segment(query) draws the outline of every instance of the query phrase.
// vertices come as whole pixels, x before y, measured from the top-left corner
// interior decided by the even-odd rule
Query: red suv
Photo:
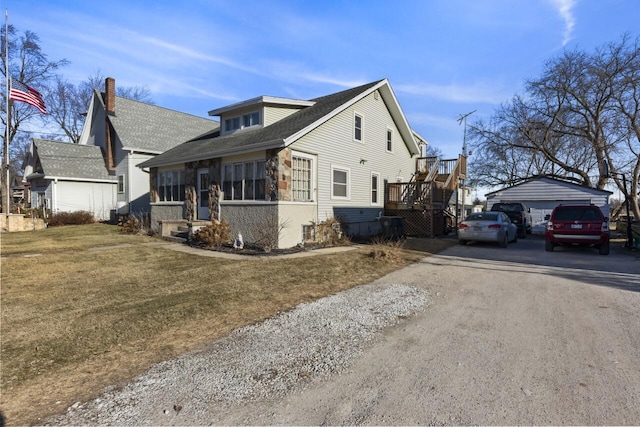
[[[610,237],[608,220],[597,206],[592,205],[560,205],[555,208],[548,220],[545,237],[545,251],[553,251],[554,247],[558,245],[582,245],[595,247],[599,249],[599,253],[603,255],[608,255],[610,251],[609,237]]]

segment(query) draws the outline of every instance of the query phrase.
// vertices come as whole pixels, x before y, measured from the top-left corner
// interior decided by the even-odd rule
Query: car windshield
[[[485,212],[481,213],[474,213],[469,215],[465,220],[468,221],[476,221],[480,220],[491,221],[497,221],[498,219],[499,213],[497,212]]]
[[[565,221],[581,220],[584,221],[595,221],[602,220],[602,217],[600,213],[596,208],[588,207],[564,207],[566,208],[557,209],[554,219],[556,220]]]

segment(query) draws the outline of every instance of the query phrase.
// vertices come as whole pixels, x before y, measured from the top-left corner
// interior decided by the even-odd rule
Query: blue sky
[[[21,31],[29,29],[39,35],[42,49],[52,61],[65,58],[71,63],[61,71],[70,82],[79,83],[98,70],[116,79],[116,86],[147,86],[156,105],[206,117],[209,110],[261,95],[309,99],[387,77],[411,126],[450,159],[462,151],[463,127],[458,124],[459,116],[477,110],[468,120],[488,118],[499,104],[522,92],[524,79],[538,76],[545,61],[567,49],[591,50],[605,43],[618,40],[626,32],[637,38],[640,24],[640,2],[633,0],[422,0],[282,1],[272,0],[216,1],[113,0],[103,1],[71,0],[12,0],[0,2],[0,6],[9,10],[9,22]]]

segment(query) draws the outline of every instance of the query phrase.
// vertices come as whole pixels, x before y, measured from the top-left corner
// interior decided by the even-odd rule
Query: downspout
[[[127,192],[126,197],[128,205],[128,210],[131,215],[132,213],[131,207],[132,182],[132,178],[131,180],[132,174],[131,167],[133,154],[133,150],[130,150],[127,159],[127,173],[126,177],[127,183],[126,182]]]
[[[57,210],[57,188],[58,180],[56,177],[53,182],[52,197],[51,215],[53,215]]]

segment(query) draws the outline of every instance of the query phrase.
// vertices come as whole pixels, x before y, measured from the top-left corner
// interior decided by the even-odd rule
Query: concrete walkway
[[[268,256],[255,255],[245,255],[238,253],[231,253],[220,251],[196,248],[184,244],[169,242],[154,242],[141,244],[147,246],[156,247],[199,256],[238,260],[269,259],[282,259],[299,258],[319,255],[323,255],[344,252],[362,247],[359,245],[332,247],[309,250],[288,254]]]

